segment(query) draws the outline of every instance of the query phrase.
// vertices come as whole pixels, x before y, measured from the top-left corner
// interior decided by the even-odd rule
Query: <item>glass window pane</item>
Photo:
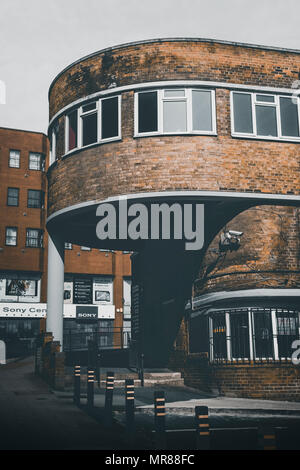
[[[97,113],[95,113],[82,117],[82,145],[84,146],[97,142],[98,137],[97,136]]]
[[[102,134],[101,138],[104,139],[113,137],[117,137],[119,134],[118,127],[118,96],[113,98],[107,99],[102,100],[102,117],[101,122]]]
[[[165,90],[164,92],[164,96],[167,97],[185,97],[185,90],[179,90],[175,89],[177,90]]]
[[[29,247],[42,247],[42,231],[39,229],[27,229],[26,232],[26,246]]]
[[[82,111],[83,113],[96,109],[96,102],[93,102],[82,106]]]
[[[77,109],[69,114],[69,146],[68,150],[71,150],[77,147]]]
[[[257,131],[257,135],[264,136],[278,136],[277,128],[276,113],[276,108],[272,106],[266,106],[256,105],[256,113]]]
[[[19,204],[19,189],[17,188],[8,188],[7,197],[7,205],[10,206],[18,206]]]
[[[236,313],[231,313],[230,316],[231,343],[232,349],[232,357],[236,359],[243,358],[249,358],[250,354],[249,335],[248,316],[248,312],[238,312]]]
[[[257,94],[256,96],[256,100],[262,102],[269,102],[274,103],[275,101],[275,97],[271,95],[261,95]]]
[[[17,228],[13,227],[7,227],[6,230],[6,245],[15,246],[16,246],[17,242]]]
[[[213,332],[212,330],[213,342],[213,360],[220,359],[227,359],[226,335],[226,329],[225,314],[216,314],[212,319],[212,326]]]
[[[42,158],[41,154],[37,153],[30,153],[29,156],[29,169],[36,170],[41,170],[41,164]]]
[[[292,344],[294,340],[299,339],[299,321],[298,312],[294,311],[285,312],[283,311],[276,311],[277,323],[277,337],[278,345],[279,357],[284,358],[291,357],[292,353]]]
[[[9,159],[9,167],[18,168],[20,167],[20,151],[15,150],[11,150],[10,152]]]
[[[254,336],[255,358],[273,358],[273,342],[272,331],[271,312],[254,312]]]
[[[249,94],[233,93],[233,101],[234,123],[234,131],[240,133],[247,133],[252,134],[253,132],[252,116],[251,95]]]
[[[28,197],[27,206],[30,208],[40,208],[42,204],[42,202],[41,191],[37,190],[28,190]]]
[[[285,97],[280,97],[280,107],[281,125],[282,135],[284,136],[299,137],[299,128],[298,113],[298,109],[297,104],[294,104],[291,98]]]
[[[212,120],[211,97],[211,91],[192,90],[192,101],[193,123],[193,130],[212,131]]]
[[[164,132],[186,132],[187,128],[187,118],[186,101],[164,101],[163,106],[163,128]]]
[[[157,107],[157,92],[149,92],[145,93],[139,93],[138,98],[138,133],[149,132],[154,132],[158,130]]]

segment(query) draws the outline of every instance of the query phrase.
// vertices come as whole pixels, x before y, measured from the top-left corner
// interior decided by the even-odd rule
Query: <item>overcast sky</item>
[[[0,104],[0,126],[47,132],[48,116],[48,89],[52,80],[64,67],[83,56],[103,48],[128,42],[154,38],[179,37],[196,37],[217,39],[300,49],[300,0],[105,0],[0,0],[0,80],[4,81],[6,86],[6,104]]]

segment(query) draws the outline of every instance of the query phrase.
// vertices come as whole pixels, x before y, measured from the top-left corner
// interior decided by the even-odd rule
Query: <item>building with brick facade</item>
[[[48,300],[48,329],[61,341],[60,321],[62,300],[63,246],[65,242],[94,247],[134,251],[132,279],[133,337],[132,348],[137,358],[143,355],[147,367],[181,367],[187,382],[217,389],[222,393],[244,396],[251,393],[250,386],[262,376],[272,376],[269,396],[276,397],[281,386],[286,386],[286,395],[299,397],[299,370],[291,361],[291,342],[299,337],[299,141],[299,99],[295,94],[294,84],[300,74],[300,51],[203,39],[182,38],[141,41],[105,49],[80,59],[64,69],[52,82],[49,93],[51,157],[48,172],[48,211],[47,226],[51,240],[49,252],[54,261],[48,279],[57,296]],[[187,240],[196,242],[197,231],[184,231],[184,237],[165,237],[161,231],[152,238],[136,227],[133,238],[124,233],[124,220],[121,207],[126,203],[127,214],[135,215],[142,204],[150,212],[154,204],[185,210],[188,204],[192,214],[203,209],[203,244],[186,249]],[[115,229],[118,236],[99,239],[96,227],[104,204],[112,205],[116,211]],[[240,382],[232,383],[232,377],[241,377]],[[283,374],[288,378],[281,384]]]
[[[34,339],[45,326],[47,295],[47,259],[48,237],[46,227],[47,179],[46,175],[49,155],[49,141],[47,136],[40,133],[4,128],[0,128],[0,181],[1,193],[0,208],[1,212],[0,237],[0,334],[7,344],[7,352],[8,356],[20,353],[33,345]],[[119,251],[91,249],[85,246],[65,244],[64,302],[64,327],[65,337],[70,333],[92,331],[96,329],[103,331],[102,342],[112,340],[112,331],[118,331],[120,336],[125,331],[130,333],[130,301],[131,269],[130,254]],[[76,321],[76,309],[83,305],[92,307],[97,314],[97,321]],[[83,335],[81,340],[87,340]],[[110,331],[107,335],[103,333]]]

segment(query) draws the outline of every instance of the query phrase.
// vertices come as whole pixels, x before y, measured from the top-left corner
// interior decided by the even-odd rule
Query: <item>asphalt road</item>
[[[48,385],[34,374],[33,358],[28,358],[0,367],[0,450],[105,450],[154,449],[154,427],[153,396],[155,388],[136,388],[135,433],[133,437],[126,429],[126,419],[124,409],[124,389],[114,389],[114,419],[111,425],[107,424],[103,410],[106,390],[95,388],[95,406],[92,412],[86,412],[86,396],[82,395],[80,408],[74,405],[71,393],[53,393]],[[174,450],[195,450],[194,416],[193,407],[196,400],[202,404],[209,403],[209,422],[211,430],[211,449],[242,450],[257,450],[257,428],[264,426],[273,426],[277,436],[277,448],[288,450],[300,450],[300,411],[298,404],[281,403],[277,406],[270,402],[263,404],[265,409],[256,410],[257,402],[252,402],[252,410],[247,401],[242,410],[240,400],[213,399],[195,390],[184,387],[159,386],[164,390],[168,403],[166,420],[167,438],[167,448]]]
[[[71,400],[59,399],[42,380],[34,375],[32,357],[24,360],[0,366],[0,450],[47,450],[92,449],[96,450],[120,448],[122,444],[122,438],[113,432],[103,428],[97,421],[76,407]]]

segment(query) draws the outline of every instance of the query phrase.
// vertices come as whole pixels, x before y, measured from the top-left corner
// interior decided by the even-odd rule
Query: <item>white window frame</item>
[[[6,227],[5,228],[5,246],[17,246],[18,244],[18,227],[14,226],[8,226]],[[15,238],[15,242],[14,244],[8,243],[7,242],[8,237],[11,238]],[[15,231],[15,235],[8,235],[8,230],[13,230]]]
[[[103,98],[99,99],[99,105],[98,126],[98,133],[99,141],[102,142],[108,142],[118,140],[122,139],[121,138],[121,95],[118,95],[114,96],[110,96]],[[102,105],[103,101],[113,98],[118,98],[118,135],[116,136],[111,137],[103,139],[102,136]]]
[[[95,100],[91,100],[87,102],[82,103],[81,106],[69,111],[65,116],[65,155],[70,154],[81,149],[85,149],[102,143],[113,142],[111,141],[121,140],[121,95],[115,95]],[[101,115],[102,117],[102,101],[113,98],[118,98],[118,134],[119,135],[103,139],[102,136]],[[82,118],[91,114],[97,113],[97,141],[88,145],[83,146],[82,142],[83,138],[82,128],[83,120]],[[77,111],[77,146],[69,151],[69,116],[73,111]],[[84,112],[83,107],[94,102],[96,103],[95,109]]]
[[[177,86],[167,87],[169,88],[158,89],[140,90],[134,93],[134,137],[143,137],[159,135],[217,135],[216,116],[216,109],[215,90],[213,89],[193,87]],[[192,91],[205,91],[210,92],[211,98],[212,122],[212,131],[197,130],[193,130],[192,99]],[[145,132],[139,132],[138,126],[139,118],[139,112],[138,97],[140,93],[149,93],[152,92],[157,92],[157,131]],[[163,128],[163,108],[164,103],[169,101],[182,101],[186,102],[187,108],[187,131],[176,131],[166,132]],[[184,91],[184,97],[167,97],[164,95],[165,91],[172,91],[170,90]]]
[[[53,127],[51,134],[51,144],[50,151],[49,166],[53,163],[55,162],[56,158],[56,133],[54,128]]]
[[[300,136],[296,137],[286,136],[282,135],[282,131],[280,111],[280,97],[292,99],[291,95],[281,94],[267,93],[263,91],[257,91],[253,92],[249,91],[242,91],[232,90],[230,93],[230,105],[231,127],[231,134],[233,137],[248,138],[268,140],[299,142],[300,140]],[[236,132],[234,124],[234,113],[233,94],[243,94],[250,95],[251,99],[252,119],[252,125],[253,131],[252,133]],[[276,112],[277,136],[266,136],[258,134],[257,133],[256,110],[256,106],[265,106],[274,107]],[[274,96],[274,102],[266,102],[257,100],[257,95],[268,96]],[[299,97],[295,98],[297,101],[298,121],[299,131],[300,135],[300,102]]]

